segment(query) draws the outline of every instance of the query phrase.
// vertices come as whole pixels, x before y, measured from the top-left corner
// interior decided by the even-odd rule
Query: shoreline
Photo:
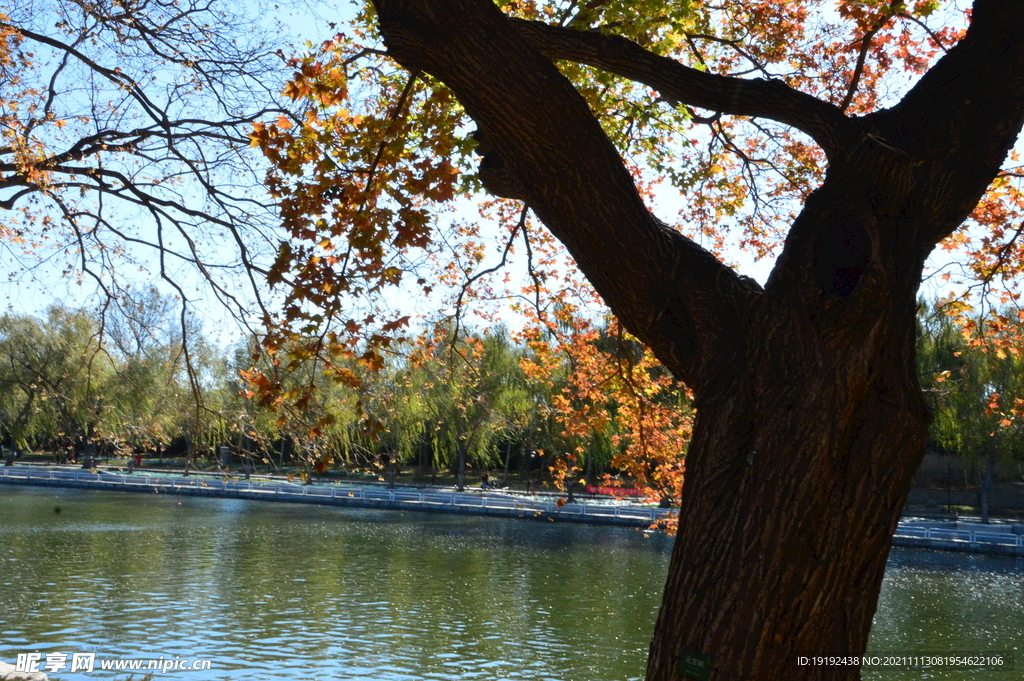
[[[388,488],[324,483],[311,485],[280,481],[238,480],[149,474],[137,471],[133,473],[92,472],[80,469],[71,470],[14,466],[0,468],[0,484],[50,488],[86,489],[136,493],[167,494],[345,507],[455,514],[554,522],[565,522],[647,529],[670,516],[672,511],[657,508],[627,505],[546,502],[542,499],[490,492],[425,491],[413,488]],[[900,522],[893,539],[893,546],[1024,557],[1024,526],[1001,523],[986,525],[955,520],[941,521],[916,519]]]
[[[561,504],[511,495],[482,492],[430,492],[408,489],[369,488],[332,483],[308,485],[274,481],[187,478],[180,476],[154,476],[139,472],[125,474],[79,470],[32,469],[17,467],[3,467],[0,476],[0,484],[40,487],[89,489],[139,493],[171,494],[349,507],[487,516],[533,520],[647,528],[669,516],[671,511],[647,507],[601,504],[567,503]]]

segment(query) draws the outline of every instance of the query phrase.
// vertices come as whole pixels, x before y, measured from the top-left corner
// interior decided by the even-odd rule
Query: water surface
[[[208,658],[213,669],[203,672],[170,672],[155,678],[250,680],[263,679],[471,680],[618,681],[641,679],[671,549],[671,538],[631,530],[552,523],[94,491],[25,489],[0,487],[0,660],[12,663],[18,652],[95,652],[99,658]],[[876,651],[987,651],[1015,649],[1024,631],[1024,582],[1020,561],[934,552],[896,551],[887,574],[870,646]],[[906,671],[864,673],[865,680],[1020,678],[1021,674]],[[92,674],[55,674],[60,679],[111,678],[98,670]]]

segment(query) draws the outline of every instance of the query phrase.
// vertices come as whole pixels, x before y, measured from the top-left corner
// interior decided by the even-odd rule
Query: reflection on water
[[[166,679],[370,679],[374,681],[500,679],[615,681],[642,678],[646,652],[668,561],[671,539],[630,530],[455,516],[353,510],[239,501],[2,487],[0,497],[0,660],[12,662],[18,652],[95,652],[99,658],[189,657],[213,659],[212,671],[168,673]],[[1024,629],[1022,566],[1015,560],[928,552],[897,551],[889,569],[870,646],[875,650],[986,651],[1015,648]],[[1004,678],[1000,675],[951,676],[934,672],[868,673],[865,680]],[[103,674],[64,674],[61,679],[103,678]]]
[[[658,603],[670,542],[667,537],[617,529],[454,516],[344,510],[294,505],[88,492],[26,490],[0,487],[0,565],[0,659],[11,663],[18,652],[96,652],[98,657],[184,657],[213,659],[213,672],[178,673],[179,678],[266,679],[628,679],[642,676],[650,630]]]

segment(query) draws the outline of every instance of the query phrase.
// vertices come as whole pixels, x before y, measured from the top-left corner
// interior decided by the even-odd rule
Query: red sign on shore
[[[604,487],[598,487],[589,485],[585,488],[587,493],[618,495],[629,496],[641,496],[645,493],[642,490],[634,488]]]

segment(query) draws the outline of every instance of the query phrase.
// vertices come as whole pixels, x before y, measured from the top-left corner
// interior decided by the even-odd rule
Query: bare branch
[[[916,24],[925,31],[939,49],[948,53],[949,49],[945,46],[938,35],[924,23],[919,19],[908,14],[904,13],[900,13],[895,16],[909,21]]]
[[[886,25],[891,18],[887,17],[864,34],[852,78],[846,94],[842,102],[839,107],[841,112],[845,112],[849,106],[857,90],[863,71],[867,55],[874,35]]]

